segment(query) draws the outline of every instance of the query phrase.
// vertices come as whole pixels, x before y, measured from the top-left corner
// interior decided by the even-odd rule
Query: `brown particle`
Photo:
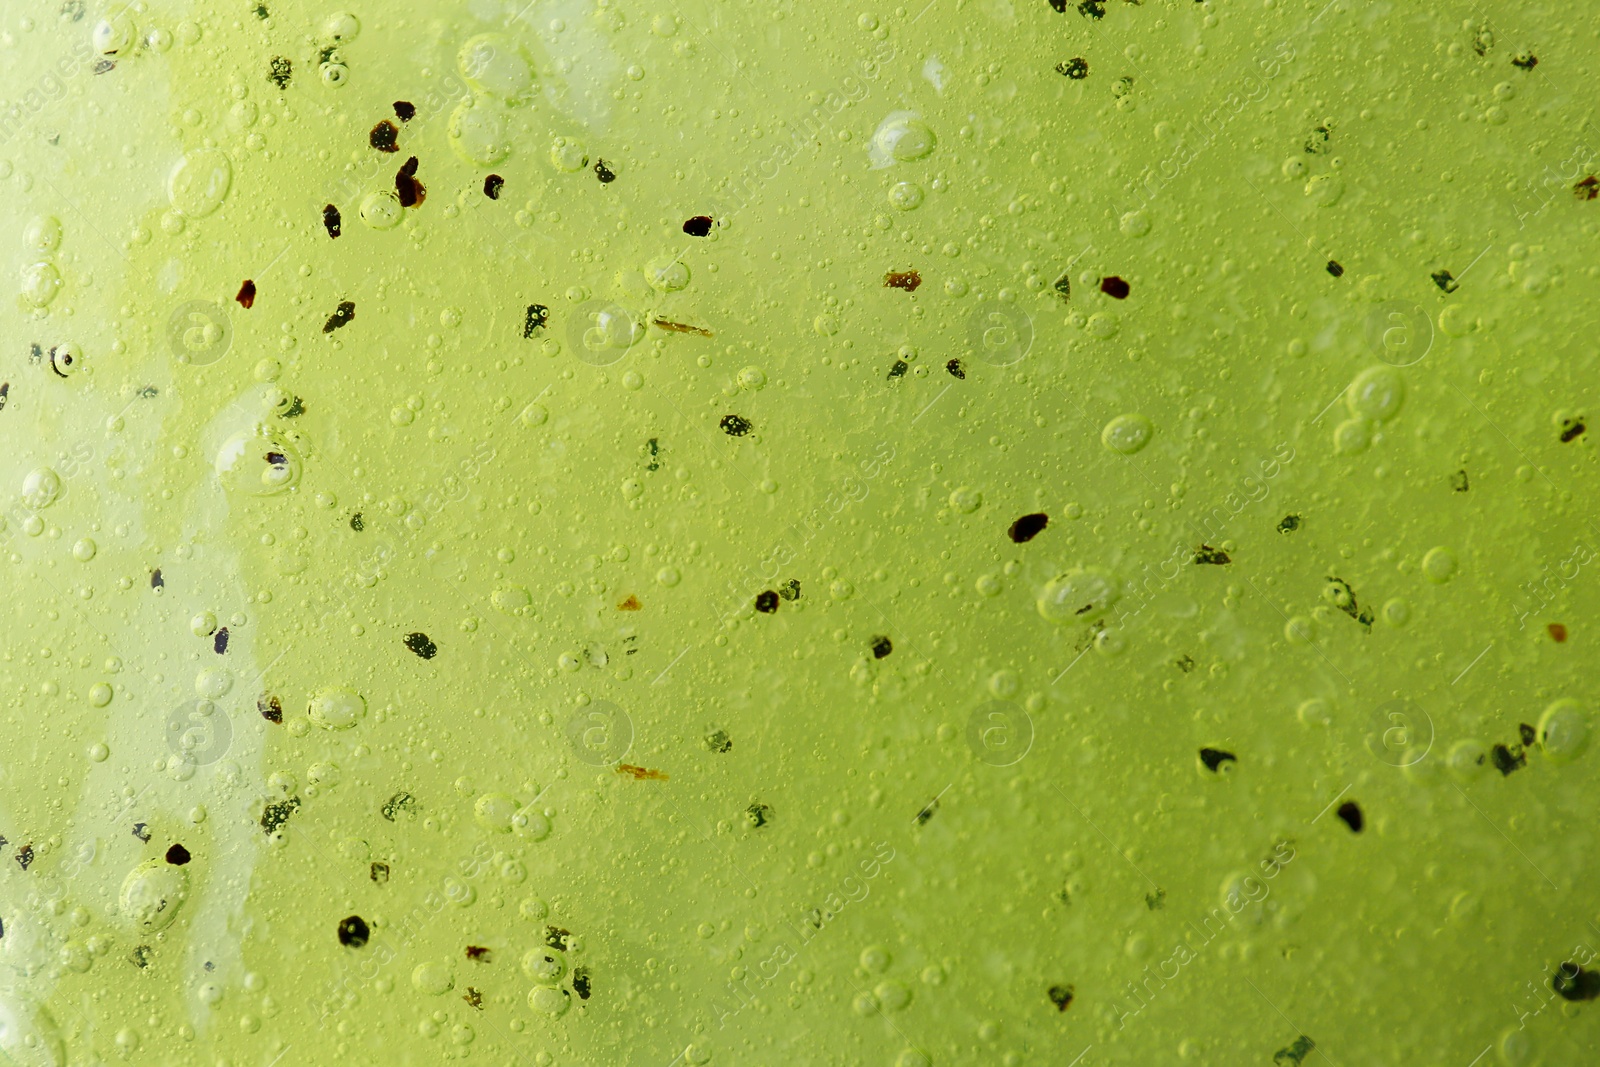
[[[385,119],[376,124],[369,133],[369,145],[380,152],[391,153],[397,152],[398,129],[392,121]]]
[[[919,271],[913,270],[909,271],[899,272],[892,271],[885,274],[883,283],[884,287],[899,289],[908,292],[914,292],[920,285],[922,281]]]
[[[466,1002],[475,1009],[482,1010],[482,993],[475,988],[469,986],[462,998]]]
[[[691,236],[704,237],[710,233],[713,225],[713,219],[709,216],[701,215],[692,217],[683,223],[682,231]]]
[[[1107,295],[1119,300],[1126,299],[1131,291],[1131,285],[1119,276],[1108,276],[1101,279],[1100,286],[1101,291]]]
[[[247,279],[243,283],[236,297],[237,302],[245,309],[250,309],[253,305],[257,290],[253,280]]]
[[[631,595],[617,605],[617,610],[622,611],[636,611],[641,610],[642,604],[635,595]]]
[[[492,961],[492,950],[484,946],[470,945],[466,947],[465,952],[467,958],[480,963],[488,963]]]
[[[704,328],[688,324],[671,321],[660,317],[652,318],[652,324],[670,332],[685,333],[708,337],[713,336],[712,332]]]
[[[419,164],[418,158],[412,155],[401,167],[395,177],[395,187],[402,208],[419,206],[425,200],[426,190],[422,183],[415,178]]]
[[[1575,196],[1579,199],[1587,201],[1600,197],[1600,180],[1591,174],[1574,185]]]
[[[396,117],[403,122],[408,122],[415,116],[416,110],[415,106],[411,103],[406,101],[395,101],[393,107]]]
[[[630,764],[620,764],[615,768],[617,773],[630,775],[637,780],[668,780],[668,775],[664,772]]]
[[[1568,635],[1568,631],[1565,625],[1558,623],[1550,623],[1547,627],[1547,631],[1554,642],[1559,643],[1564,643],[1567,639]]]
[[[275,724],[281,724],[283,719],[281,703],[275,695],[265,695],[258,700],[258,710],[264,719]]]
[[[188,850],[181,844],[174,844],[166,852],[165,859],[168,864],[176,866],[183,866],[190,862],[191,856]]]
[[[778,609],[779,601],[779,594],[771,589],[758,594],[755,600],[755,608],[758,612],[767,613],[774,613]]]
[[[486,197],[492,200],[497,200],[504,185],[504,178],[497,174],[489,174],[484,181],[483,190]]]

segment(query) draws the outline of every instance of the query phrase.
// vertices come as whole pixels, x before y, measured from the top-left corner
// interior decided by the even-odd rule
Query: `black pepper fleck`
[[[728,436],[740,437],[750,433],[753,424],[748,420],[736,414],[727,414],[719,422],[720,427]]]
[[[287,57],[275,56],[270,59],[268,78],[280,91],[286,89],[292,78],[292,63]]]
[[[1100,288],[1102,292],[1115,299],[1122,300],[1127,298],[1131,291],[1131,285],[1119,276],[1108,276],[1101,279]]]
[[[360,532],[364,530],[364,524],[361,512],[357,512],[351,515],[349,523],[350,527],[353,531]]]
[[[504,185],[504,178],[497,174],[491,174],[485,177],[483,188],[484,195],[491,200],[497,200]]]
[[[1070,985],[1053,985],[1047,991],[1048,998],[1059,1012],[1065,1012],[1070,1005],[1074,998],[1074,987]]]
[[[1554,992],[1569,1001],[1589,1001],[1600,997],[1600,972],[1585,969],[1569,961],[1563,963],[1552,978],[1551,986]]]
[[[341,234],[341,216],[338,208],[332,204],[326,204],[322,212],[324,226],[330,238],[338,238]]]
[[[756,596],[754,604],[756,611],[763,613],[774,613],[778,609],[779,599],[778,593],[771,590],[766,590]]]
[[[963,381],[966,376],[964,367],[960,358],[952,358],[946,364],[946,370],[954,377]]]
[[[351,915],[340,921],[337,928],[337,933],[340,943],[346,946],[354,948],[361,948],[368,943],[370,936],[370,929],[366,921],[357,915]]]
[[[398,169],[395,180],[395,187],[401,207],[416,207],[425,201],[426,188],[416,177],[419,162],[418,157],[412,156]]]
[[[393,107],[396,117],[403,122],[409,122],[415,115],[416,111],[415,107],[412,103],[405,101],[395,101]]]
[[[181,844],[174,844],[166,852],[165,859],[168,864],[176,866],[183,866],[190,862],[191,856],[188,850]]]
[[[1336,261],[1330,259],[1327,263],[1326,269],[1329,274],[1336,278],[1341,277],[1344,273],[1344,267]]]
[[[891,654],[893,647],[891,639],[887,636],[880,636],[871,638],[870,647],[875,659],[881,659]]]
[[[684,222],[682,228],[686,234],[696,237],[704,237],[709,235],[713,225],[713,219],[709,216],[700,215],[692,217]]]
[[[275,724],[281,724],[283,717],[280,700],[274,695],[261,697],[258,701],[258,710],[264,719]]]
[[[348,324],[355,316],[355,304],[351,301],[343,301],[337,307],[335,311],[325,323],[322,332],[328,334]]]
[[[532,337],[536,331],[544,327],[548,321],[549,309],[543,304],[531,304],[526,307],[523,337],[527,339]]]
[[[772,809],[767,805],[759,802],[751,804],[746,810],[746,815],[754,829],[761,827],[768,823],[772,814]]]
[[[904,359],[896,360],[891,367],[886,380],[895,380],[904,376],[909,369],[909,365]]]
[[[225,654],[227,650],[229,639],[229,631],[227,627],[220,627],[213,636],[213,647],[216,654]]]
[[[1458,287],[1458,283],[1454,278],[1451,272],[1447,270],[1441,270],[1431,274],[1432,279],[1438,288],[1447,293],[1453,293]]]
[[[1226,565],[1231,563],[1231,558],[1225,551],[1213,548],[1203,543],[1196,551],[1193,562],[1197,564]]]
[[[422,659],[432,659],[437,653],[437,646],[425,633],[415,632],[406,635],[403,639],[405,646]]]
[[[1339,818],[1346,823],[1352,832],[1360,833],[1364,825],[1364,816],[1359,806],[1354,801],[1347,801],[1338,808],[1336,813]]]
[[[616,179],[616,173],[604,159],[597,159],[593,169],[599,181],[603,184],[608,184]]]
[[[1044,513],[1032,513],[1020,517],[1011,524],[1008,530],[1008,536],[1015,543],[1025,543],[1030,541],[1046,528],[1048,524],[1048,516]]]
[[[777,592],[782,599],[790,601],[796,600],[801,596],[800,587],[800,581],[791,579],[779,585]]]
[[[582,1001],[590,998],[592,990],[591,981],[587,968],[581,966],[573,969],[572,983],[573,989]]]
[[[398,129],[392,121],[385,119],[376,124],[369,133],[369,143],[371,147],[379,151],[387,153],[397,152]]]
[[[1277,526],[1279,533],[1289,533],[1298,530],[1302,522],[1300,515],[1291,514],[1284,517]]]
[[[1087,77],[1089,72],[1089,66],[1085,58],[1077,57],[1057,64],[1055,70],[1062,75],[1075,80],[1081,80]]]
[[[370,863],[369,868],[369,876],[371,881],[378,884],[386,884],[390,877],[390,868],[388,864],[381,862],[375,861]]]
[[[1215,748],[1206,747],[1199,750],[1199,757],[1206,769],[1214,773],[1218,773],[1223,763],[1228,762],[1237,763],[1237,758],[1233,753]]]

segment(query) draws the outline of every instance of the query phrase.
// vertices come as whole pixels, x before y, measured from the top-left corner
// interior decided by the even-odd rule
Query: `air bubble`
[[[323,690],[313,697],[308,708],[308,717],[318,725],[328,730],[341,730],[353,727],[366,713],[366,703],[363,697],[348,688],[336,687]]]
[[[1119,599],[1119,593],[1115,582],[1110,575],[1097,569],[1078,569],[1057,577],[1048,582],[1037,599],[1036,606],[1040,615],[1051,622],[1066,623],[1094,614],[1098,616]]]
[[[1138,452],[1148,445],[1153,435],[1154,427],[1149,418],[1136,414],[1124,414],[1114,418],[1102,429],[1101,440],[1105,447],[1114,452],[1123,455],[1130,455]]]
[[[218,149],[201,149],[185,154],[174,167],[168,178],[168,195],[173,209],[181,215],[192,218],[205,217],[216,211],[226,197],[231,185],[232,167],[226,155]]]
[[[478,166],[490,166],[503,160],[509,155],[511,147],[503,105],[487,97],[478,96],[463,100],[451,116],[448,137],[452,147],[463,160]]]

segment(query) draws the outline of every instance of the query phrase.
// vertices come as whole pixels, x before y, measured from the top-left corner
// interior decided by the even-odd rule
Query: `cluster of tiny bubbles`
[[[1361,372],[1351,384],[1345,395],[1351,418],[1339,423],[1334,432],[1335,451],[1341,454],[1353,454],[1366,450],[1372,443],[1379,427],[1397,416],[1404,399],[1404,383],[1398,371],[1391,366],[1375,366]]]
[[[263,423],[258,423],[250,429],[236,434],[227,439],[219,450],[214,464],[217,475],[225,489],[253,496],[269,496],[284,492],[297,484],[302,474],[302,461],[298,451],[285,435]]]

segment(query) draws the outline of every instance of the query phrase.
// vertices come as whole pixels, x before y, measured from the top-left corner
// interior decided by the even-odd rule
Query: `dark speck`
[[[1199,754],[1200,760],[1209,771],[1217,773],[1224,762],[1237,762],[1237,758],[1233,753],[1218,749],[1206,747],[1200,749]]]
[[[401,207],[416,207],[425,201],[426,190],[423,184],[415,178],[419,164],[418,158],[414,156],[408,158],[396,174],[395,187]]]
[[[1364,816],[1359,806],[1354,801],[1347,801],[1338,808],[1336,813],[1339,818],[1347,824],[1352,832],[1359,833],[1364,827]]]
[[[1055,70],[1062,75],[1075,80],[1081,80],[1087,77],[1089,72],[1088,62],[1082,56],[1056,64]]]
[[[903,359],[895,362],[891,367],[886,380],[894,380],[903,377],[909,369],[909,364]]]
[[[1537,736],[1537,732],[1535,727],[1526,723],[1521,723],[1519,726],[1519,737],[1523,745],[1530,745],[1534,743]]]
[[[492,950],[483,946],[470,945],[465,948],[466,958],[482,963],[488,963],[492,962]]]
[[[1581,200],[1595,200],[1600,194],[1600,178],[1590,175],[1576,183],[1574,187],[1574,195]]]
[[[1065,301],[1070,300],[1070,272],[1062,274],[1053,284],[1052,289]]]
[[[386,119],[379,122],[371,130],[369,134],[369,143],[371,147],[385,153],[392,153],[397,151],[398,129],[392,121]]]
[[[1537,65],[1539,61],[1537,57],[1530,53],[1524,53],[1512,58],[1511,63],[1520,69],[1526,71],[1530,71]]]
[[[1070,985],[1053,985],[1047,991],[1047,995],[1050,1001],[1059,1012],[1065,1012],[1070,1005],[1074,998],[1074,987]]]
[[[1497,744],[1491,747],[1490,754],[1491,760],[1495,768],[1504,776],[1508,776],[1515,771],[1526,765],[1527,761],[1526,756],[1520,746],[1513,749],[1503,744]]]
[[[323,209],[323,222],[330,238],[338,238],[341,234],[341,216],[337,206],[328,203]]]
[[[263,5],[259,4],[254,8],[254,13],[259,20],[266,20],[269,16],[269,10]]]
[[[573,969],[572,983],[573,989],[582,1001],[590,998],[592,991],[591,980],[587,968],[580,966]]]
[[[165,858],[167,863],[176,866],[183,866],[190,862],[191,856],[188,850],[181,844],[174,844],[166,851]]]
[[[292,797],[284,801],[267,803],[264,808],[260,821],[260,826],[267,835],[273,833],[286,823],[289,817],[297,810],[301,803],[298,797]]]
[[[258,701],[258,710],[264,719],[275,724],[281,724],[283,717],[281,703],[275,695],[263,696]]]
[[[403,639],[405,646],[414,653],[423,659],[432,659],[437,653],[437,645],[423,633],[417,632],[408,634]]]
[[[280,56],[273,56],[270,61],[268,79],[280,90],[286,89],[292,78],[292,63],[288,58]]]
[[[778,609],[779,597],[777,592],[769,590],[761,593],[755,598],[754,607],[759,612],[773,614]]]
[[[9,393],[9,382],[0,382],[0,410],[3,410]]]
[[[885,287],[894,288],[908,292],[914,292],[921,284],[922,280],[919,272],[914,270],[899,272],[892,271],[885,274],[883,283]]]
[[[1008,530],[1008,535],[1014,543],[1025,543],[1030,541],[1048,526],[1048,516],[1044,513],[1033,513],[1022,516],[1012,523]]]
[[[229,631],[227,627],[221,627],[215,633],[213,639],[214,652],[219,655],[226,653],[229,640]]]
[[[1279,533],[1288,533],[1296,531],[1300,528],[1302,521],[1301,517],[1295,514],[1291,514],[1284,517],[1277,526]]]
[[[548,321],[549,310],[544,304],[530,304],[526,308],[523,339],[531,338],[536,331],[544,327]]]
[[[875,636],[871,639],[870,646],[875,659],[882,659],[889,655],[893,649],[891,639],[887,636]]]
[[[326,322],[322,332],[328,334],[348,324],[355,316],[355,304],[350,301],[343,301],[337,307],[335,311]]]
[[[1066,0],[1049,0],[1050,7],[1058,13],[1064,13],[1066,9]]]
[[[544,940],[546,946],[564,952],[568,950],[568,940],[572,935],[568,929],[547,925]]]
[[[26,871],[34,860],[35,854],[34,849],[30,843],[19,848],[15,857],[22,870]]]
[[[799,599],[801,592],[800,581],[791,579],[779,585],[777,590],[782,599],[790,601]]]
[[[356,914],[339,921],[337,932],[340,943],[348,947],[359,948],[366,945],[370,937],[370,929],[366,921]]]
[[[148,967],[151,961],[152,953],[150,946],[144,945],[134,947],[129,956],[129,960],[137,966],[143,969]]]
[[[1123,279],[1117,276],[1109,276],[1101,279],[1100,290],[1107,295],[1119,300],[1126,299],[1131,291],[1131,286]]]
[[[1183,673],[1190,673],[1196,665],[1196,663],[1192,656],[1186,654],[1174,661],[1174,665],[1178,667]]]
[[[491,174],[485,177],[483,188],[484,195],[491,200],[497,200],[504,185],[504,178],[497,174]]]
[[[1563,429],[1559,439],[1563,443],[1568,443],[1584,433],[1586,429],[1585,421],[1580,417],[1563,420]]]
[[[1563,998],[1569,1001],[1589,1001],[1600,997],[1600,972],[1585,969],[1571,962],[1564,962],[1553,977],[1551,985],[1553,990]]]
[[[1441,270],[1431,274],[1431,278],[1438,287],[1446,293],[1453,293],[1458,287],[1458,283],[1454,278],[1451,272],[1447,270]]]
[[[390,876],[390,866],[386,863],[374,861],[369,864],[369,876],[371,881],[378,884],[386,884]]]
[[[152,838],[147,828],[147,823],[140,822],[135,824],[132,829],[133,836],[146,843]]]
[[[740,437],[749,433],[753,427],[750,421],[736,414],[728,414],[723,417],[719,423],[721,429],[729,436]]]
[[[599,181],[603,184],[608,184],[616,179],[616,174],[604,159],[597,159],[593,169]]]
[[[926,825],[937,811],[940,806],[939,798],[936,796],[922,809],[918,813],[914,819],[914,823],[919,826]]]
[[[409,122],[415,115],[416,111],[415,107],[412,103],[405,101],[396,101],[393,105],[395,115],[403,122]]]
[[[700,215],[692,217],[684,222],[682,228],[686,234],[696,237],[706,237],[710,232],[713,225],[713,219],[709,216]]]
[[[719,729],[707,735],[704,740],[707,748],[711,751],[717,753],[725,753],[731,750],[733,743],[726,731]]]
[[[1203,544],[1196,551],[1193,562],[1197,564],[1226,565],[1231,563],[1231,557],[1224,551]]]
[[[946,370],[954,377],[963,381],[966,376],[963,364],[959,358],[953,358],[946,362]]]
[[[253,280],[248,279],[243,282],[235,300],[245,309],[251,309],[256,295],[256,287]]]
[[[414,798],[409,793],[399,792],[390,797],[381,807],[380,812],[385,819],[392,822],[396,821],[397,814],[402,812],[410,813],[415,804]]]
[[[350,527],[353,531],[360,532],[364,530],[364,524],[361,512],[353,513],[349,522]]]
[[[1312,1050],[1316,1049],[1315,1043],[1308,1037],[1300,1034],[1291,1045],[1276,1052],[1273,1059],[1275,1065],[1282,1067],[1289,1065],[1299,1067]]]
[[[1103,18],[1105,13],[1105,5],[1104,0],[1083,0],[1077,6],[1077,10],[1080,15],[1088,17],[1094,20],[1099,20]]]
[[[1567,640],[1568,634],[1566,626],[1560,623],[1550,623],[1547,627],[1547,631],[1552,639],[1557,643],[1563,643]]]
[[[1457,492],[1466,492],[1469,488],[1469,482],[1467,473],[1463,468],[1451,475],[1450,480],[1451,488]]]
[[[164,588],[164,578],[163,580],[161,569],[159,568],[152,570],[150,584],[153,589]]]
[[[759,802],[751,804],[746,810],[746,815],[753,828],[758,828],[767,824],[773,811],[768,805]]]
[[[1332,276],[1336,278],[1341,277],[1344,272],[1343,266],[1336,261],[1330,259],[1326,266],[1327,272]]]

